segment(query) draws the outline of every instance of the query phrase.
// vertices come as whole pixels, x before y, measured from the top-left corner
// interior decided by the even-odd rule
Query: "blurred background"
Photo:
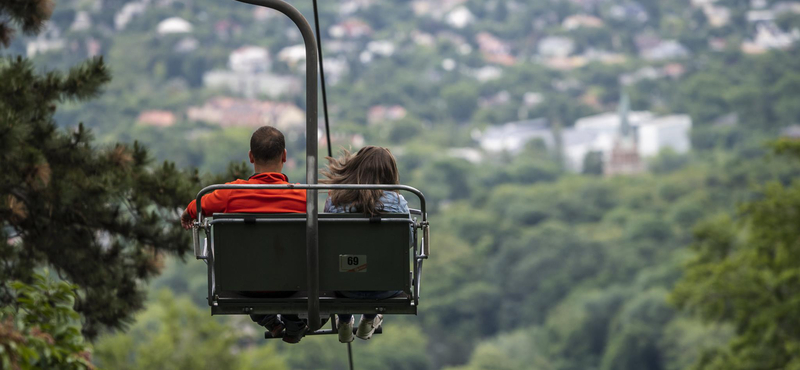
[[[547,369],[557,370],[800,369],[800,234],[795,230],[800,212],[800,189],[791,184],[800,173],[795,143],[800,134],[800,1],[754,0],[321,0],[320,17],[333,149],[388,146],[398,159],[401,182],[421,189],[432,203],[433,255],[426,265],[419,317],[386,317],[384,334],[352,344],[356,369]],[[290,158],[285,169],[292,183],[305,181],[305,54],[299,30],[279,13],[228,0],[59,0],[41,32],[16,36],[0,54],[31,59],[36,71],[65,70],[101,55],[113,78],[93,100],[60,102],[53,118],[58,126],[71,131],[81,122],[93,133],[97,147],[137,141],[147,147],[154,162],[171,161],[180,169],[198,168],[200,176],[224,175],[232,163],[246,161],[250,134],[260,125],[274,125],[285,133]],[[298,346],[263,340],[263,329],[241,317],[210,317],[206,301],[206,265],[194,260],[163,255],[158,276],[139,284],[148,293],[143,309],[131,314],[125,329],[102,330],[92,344],[91,362],[104,369],[347,369],[346,349],[333,336],[305,338]],[[290,0],[313,23],[312,0]],[[322,118],[318,134],[323,157],[327,143]]]

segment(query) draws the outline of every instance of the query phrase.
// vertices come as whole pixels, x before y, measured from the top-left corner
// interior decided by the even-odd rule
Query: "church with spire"
[[[639,153],[637,138],[636,127],[631,125],[629,120],[630,106],[630,100],[627,93],[623,93],[620,100],[618,111],[620,123],[618,133],[615,138],[609,157],[604,165],[603,170],[605,176],[626,175],[638,174],[644,172],[646,168],[642,159]]]

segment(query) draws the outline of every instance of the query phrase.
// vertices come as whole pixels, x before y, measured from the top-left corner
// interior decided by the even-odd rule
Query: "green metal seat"
[[[204,253],[209,269],[209,301],[213,314],[264,314],[268,313],[305,314],[308,308],[307,289],[305,214],[215,214],[208,224],[212,242]],[[326,316],[335,313],[352,313],[417,314],[418,293],[415,289],[414,277],[419,275],[415,261],[418,255],[416,232],[418,224],[407,214],[386,214],[368,219],[362,214],[319,214],[319,290],[320,316]],[[397,296],[381,300],[341,298],[334,291],[402,291]],[[246,292],[298,292],[292,296],[283,298],[263,298]]]

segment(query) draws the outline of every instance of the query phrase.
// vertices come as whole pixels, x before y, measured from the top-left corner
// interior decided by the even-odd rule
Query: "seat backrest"
[[[214,214],[212,224],[212,261],[214,270],[215,288],[220,291],[301,291],[306,289],[306,214]],[[410,222],[408,214],[391,214],[381,215],[380,222],[371,222],[361,214],[319,214],[319,276],[320,290],[380,291],[401,290],[410,293]]]

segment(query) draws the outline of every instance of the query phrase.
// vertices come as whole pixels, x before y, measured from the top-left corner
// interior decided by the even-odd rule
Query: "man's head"
[[[257,172],[281,172],[283,164],[286,160],[285,140],[283,134],[278,130],[270,126],[262,126],[255,131],[251,137],[249,154],[250,162],[254,164]]]

